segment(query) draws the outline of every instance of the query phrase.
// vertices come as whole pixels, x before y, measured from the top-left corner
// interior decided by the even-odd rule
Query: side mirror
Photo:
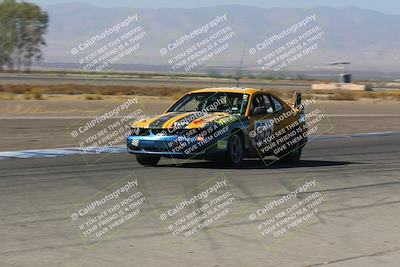
[[[294,106],[296,108],[303,109],[302,105],[301,107],[302,97],[302,93],[300,91],[296,91],[294,97],[295,97],[295,101]]]

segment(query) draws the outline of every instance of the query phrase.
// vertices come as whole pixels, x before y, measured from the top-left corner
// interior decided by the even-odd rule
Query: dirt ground
[[[101,100],[86,100],[81,96],[45,96],[46,100],[0,100],[0,122],[1,126],[0,139],[0,151],[47,148],[72,147],[76,146],[69,135],[67,128],[83,118],[90,118],[126,101],[126,97],[116,96]],[[318,104],[324,112],[327,118],[322,121],[320,126],[321,134],[345,134],[390,131],[400,131],[400,101],[372,100],[360,100],[358,101],[318,101]],[[162,113],[175,101],[171,98],[164,97],[138,96],[138,102],[143,108],[145,114],[152,115]]]

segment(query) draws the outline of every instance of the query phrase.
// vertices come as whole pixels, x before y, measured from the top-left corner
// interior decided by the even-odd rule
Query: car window
[[[279,112],[283,111],[283,107],[280,101],[275,98],[271,96],[270,96],[273,106],[275,112]]]
[[[248,95],[240,93],[220,93],[207,92],[203,93],[195,93],[189,94],[185,96],[176,102],[167,112],[193,112],[197,111],[202,112],[225,112],[233,114],[242,114],[246,111]]]
[[[258,95],[254,98],[253,103],[253,109],[257,107],[258,107],[264,106],[264,99],[262,95]]]
[[[257,107],[261,107],[265,108],[265,114],[269,114],[273,113],[273,109],[270,101],[267,95],[258,95],[253,99],[252,108],[252,113]]]
[[[205,100],[197,98],[191,98],[193,99],[189,99],[189,101],[183,105],[182,109],[180,110],[184,111],[188,111],[197,110],[201,104],[202,105],[204,103],[203,101]]]
[[[265,106],[267,109],[268,114],[274,113],[272,112],[274,111],[272,105],[268,96],[269,95],[263,95]]]

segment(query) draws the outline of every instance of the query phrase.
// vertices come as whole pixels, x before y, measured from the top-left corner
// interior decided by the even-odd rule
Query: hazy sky
[[[400,0],[319,0],[77,0],[73,1],[67,0],[28,0],[26,1],[36,3],[40,5],[45,5],[68,2],[82,2],[98,6],[111,7],[126,6],[139,7],[182,7],[186,8],[204,6],[209,6],[233,4],[238,4],[262,7],[304,7],[327,6],[335,7],[354,6],[373,10],[391,14],[400,14]]]

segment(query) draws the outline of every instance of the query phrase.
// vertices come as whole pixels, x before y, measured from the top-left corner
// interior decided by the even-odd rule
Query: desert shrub
[[[84,97],[85,100],[101,100],[104,98],[99,94],[85,94]]]
[[[16,94],[12,93],[4,92],[0,92],[0,100],[14,100],[16,96]]]
[[[23,92],[24,96],[24,99],[28,99],[27,100],[31,99],[38,100],[42,100],[43,98],[43,91],[45,91],[41,88],[34,87],[36,88],[32,88]]]
[[[38,100],[42,100],[43,98],[43,89],[41,88],[32,88],[30,91],[30,93],[33,99]]]
[[[335,91],[333,94],[329,95],[328,99],[331,100],[338,100],[342,101],[346,100],[349,101],[353,101],[357,100],[357,99],[353,93],[348,91]]]

